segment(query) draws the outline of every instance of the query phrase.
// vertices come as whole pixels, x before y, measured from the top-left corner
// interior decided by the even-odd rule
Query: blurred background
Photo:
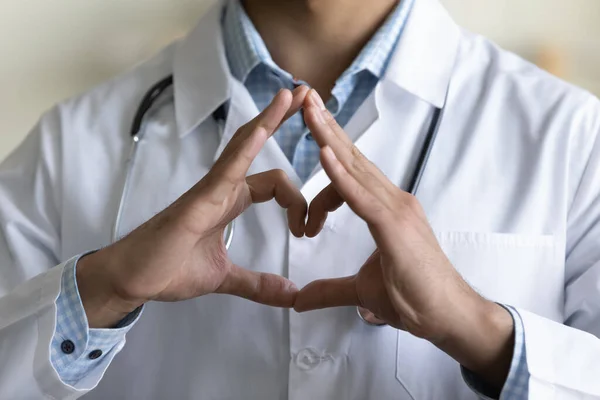
[[[0,47],[2,54],[0,65],[0,159],[4,158],[24,137],[42,112],[57,102],[80,92],[140,62],[174,39],[186,34],[211,1],[205,0],[0,0]],[[600,95],[600,0],[441,0],[460,24],[473,31],[486,35],[504,47],[517,53],[559,76]]]

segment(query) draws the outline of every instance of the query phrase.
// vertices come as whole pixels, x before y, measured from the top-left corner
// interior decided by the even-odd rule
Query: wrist
[[[132,299],[125,300],[119,295],[119,291],[110,275],[109,263],[114,261],[114,257],[111,256],[111,249],[107,248],[85,256],[78,261],[76,269],[76,277],[79,294],[88,320],[88,324],[90,328],[111,328],[115,326],[130,313],[143,304],[143,301],[136,301]]]
[[[480,377],[491,385],[501,389],[505,381],[509,371],[512,359],[514,344],[514,323],[510,312],[500,305],[485,299],[474,292],[453,312],[448,314],[449,318],[446,331],[439,342],[434,344],[453,358],[463,366]]]

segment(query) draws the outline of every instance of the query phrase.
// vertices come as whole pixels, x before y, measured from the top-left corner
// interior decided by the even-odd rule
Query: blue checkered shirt
[[[65,267],[61,293],[57,301],[57,328],[52,344],[51,360],[62,380],[73,385],[97,366],[102,358],[112,358],[117,347],[123,345],[125,334],[139,317],[139,312],[133,314],[120,323],[117,329],[89,329],[74,277],[75,264]],[[306,83],[296,78],[276,65],[259,34],[238,0],[233,0],[227,6],[223,21],[223,29],[226,53],[232,75],[246,86],[258,108],[261,112],[281,88],[294,89],[297,85]],[[326,106],[343,127],[373,90],[384,72],[415,0],[403,0],[371,39],[348,69],[337,80]],[[302,115],[297,114],[284,123],[274,137],[301,180],[306,182],[319,162],[319,148],[305,126]],[[520,316],[514,309],[507,307],[515,322],[515,341],[514,354],[509,375],[502,393],[501,399],[527,399],[529,374],[525,354],[524,329]],[[484,398],[493,398],[493,390],[469,371],[463,370],[463,375],[468,385]],[[61,349],[61,344],[66,340],[70,340],[76,345],[73,354],[65,354]],[[103,357],[91,361],[87,355],[96,349],[103,350]]]

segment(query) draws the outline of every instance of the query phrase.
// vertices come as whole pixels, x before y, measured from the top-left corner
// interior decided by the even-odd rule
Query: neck
[[[307,82],[325,98],[329,97],[336,80],[350,65],[370,38],[374,34],[397,4],[397,0],[242,0],[247,13],[259,32],[274,60],[279,66],[297,78]]]

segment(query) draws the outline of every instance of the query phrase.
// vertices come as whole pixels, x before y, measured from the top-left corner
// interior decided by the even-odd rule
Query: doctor
[[[0,295],[0,399],[75,398],[84,394],[91,399],[472,399],[480,397],[551,399],[600,398],[600,200],[600,105],[595,98],[552,77],[479,37],[459,28],[436,0],[364,1],[353,0],[293,1],[248,0],[220,3],[207,12],[189,36],[133,70],[49,111],[21,146],[0,167]],[[182,286],[163,292],[157,282],[167,283],[158,254],[179,255],[180,242],[159,240],[174,221],[203,221],[181,211],[203,209],[189,204],[216,204],[235,211],[214,223],[217,229],[250,204],[274,197],[288,212],[272,201],[252,206],[238,217],[229,255],[230,268],[212,276],[211,285],[183,294]],[[134,232],[112,246],[111,224],[117,213],[131,141],[128,131],[141,98],[151,86],[172,73],[175,84],[148,113],[132,169],[118,235]],[[445,113],[415,198],[406,194],[436,108]],[[247,162],[230,185],[245,193],[238,208],[206,193],[236,165],[234,154]],[[325,98],[326,112],[313,91],[282,92],[270,112],[267,104],[281,87],[293,89],[305,81]],[[238,142],[239,137],[263,137],[289,116],[264,146]],[[261,110],[270,122],[256,132],[251,121]],[[212,114],[225,103],[226,121],[222,130]],[[298,107],[299,99],[304,101],[304,112],[290,115]],[[310,204],[305,227],[302,223],[306,203]],[[275,169],[282,169],[294,185],[288,183]],[[212,232],[207,242],[222,244]]]

